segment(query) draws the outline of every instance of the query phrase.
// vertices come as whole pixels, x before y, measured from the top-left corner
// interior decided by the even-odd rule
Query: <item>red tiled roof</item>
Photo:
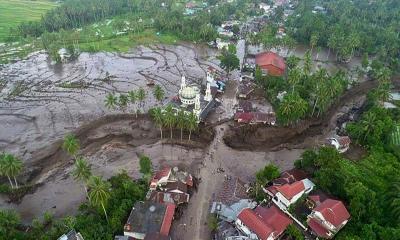
[[[260,66],[264,66],[271,65],[276,67],[284,71],[286,67],[285,62],[283,58],[277,54],[272,52],[264,52],[257,55],[256,56],[256,64]]]
[[[277,191],[282,193],[288,200],[292,199],[292,198],[301,192],[305,189],[304,183],[302,181],[298,181],[291,184],[287,184],[280,186],[276,187]]]
[[[235,113],[234,117],[234,121],[235,120],[239,122],[250,123],[252,121],[253,117],[254,117],[252,113]]]
[[[273,206],[269,208],[265,208],[258,205],[255,211],[263,220],[266,223],[274,230],[275,237],[279,236],[280,235],[284,232],[288,225],[289,225],[294,222],[278,208],[277,207],[273,205]]]
[[[309,219],[308,221],[308,225],[317,236],[327,238],[329,237],[328,232],[329,234],[328,230],[327,230],[316,221],[313,219]]]
[[[319,212],[324,216],[325,220],[337,227],[341,224],[346,220],[350,219],[350,215],[344,205],[341,201],[331,199],[327,199],[314,209],[314,211],[318,211]]]
[[[238,219],[260,238],[261,240],[265,240],[270,236],[273,231],[262,219],[262,218],[257,215],[254,211],[248,208],[242,210],[238,216]]]
[[[167,204],[166,209],[161,227],[160,232],[161,235],[168,236],[169,234],[170,229],[172,222],[175,210],[175,205],[173,204]]]

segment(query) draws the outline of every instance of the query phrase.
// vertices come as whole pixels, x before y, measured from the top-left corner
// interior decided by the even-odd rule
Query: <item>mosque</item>
[[[193,112],[197,117],[199,122],[205,120],[211,110],[217,106],[218,101],[215,97],[218,91],[218,87],[210,85],[215,84],[213,76],[209,73],[207,73],[207,83],[206,87],[205,94],[202,95],[200,87],[196,84],[187,84],[186,77],[182,75],[181,81],[180,90],[179,88],[178,96],[174,97],[170,103],[176,110],[184,109],[188,113]]]

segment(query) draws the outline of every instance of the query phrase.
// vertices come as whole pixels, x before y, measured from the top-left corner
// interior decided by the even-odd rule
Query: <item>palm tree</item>
[[[318,43],[319,38],[318,34],[312,34],[310,40],[311,54],[313,50],[313,49]]]
[[[70,156],[75,157],[76,157],[76,153],[77,153],[80,147],[79,146],[79,142],[73,134],[67,134],[64,138],[64,143],[63,141],[62,147]]]
[[[361,121],[361,123],[363,127],[364,133],[364,139],[363,137],[364,141],[371,132],[372,132],[376,125],[376,114],[370,111],[366,113],[365,114]]]
[[[309,75],[311,72],[312,67],[312,63],[311,52],[309,50],[305,53],[304,60],[304,66],[303,70],[305,74],[305,75]]]
[[[128,96],[124,94],[120,94],[118,103],[120,108],[121,108],[123,112],[125,112],[128,104],[129,100]]]
[[[181,142],[183,139],[183,130],[185,127],[187,123],[187,118],[184,110],[182,109],[178,112],[177,116],[176,121],[177,119],[176,124],[179,129],[180,127]]]
[[[150,114],[154,121],[158,126],[160,130],[160,134],[162,140],[163,137],[163,128],[162,130],[164,120],[164,116],[161,108],[160,107],[156,107],[156,108],[151,109]]]
[[[187,116],[187,118],[186,127],[189,132],[189,140],[190,142],[191,138],[192,131],[196,130],[198,126],[198,119],[196,115],[192,112]]]
[[[173,110],[172,105],[168,105],[165,109],[164,124],[165,122],[166,128],[167,126],[170,130],[170,137],[172,140],[173,135],[172,130],[176,123],[176,117]]]
[[[389,188],[392,190],[387,193],[387,200],[389,201],[389,205],[392,213],[397,220],[398,221],[400,221],[400,181],[396,180],[392,183],[392,188]]]
[[[88,191],[86,185],[91,176],[91,169],[89,165],[85,159],[83,158],[78,158],[75,163],[75,167],[72,173],[73,177],[74,175],[75,180],[81,181],[83,184],[87,197],[89,197],[88,195]]]
[[[142,108],[144,107],[143,104],[144,106],[143,101],[145,100],[146,96],[146,92],[141,86],[137,92],[137,99],[139,100],[140,104],[142,107]]]
[[[15,187],[18,188],[18,184],[16,178],[16,177],[22,170],[23,165],[22,161],[14,156],[15,155],[4,153],[6,154],[2,154],[0,161],[0,174],[7,177],[12,188],[14,188],[11,178],[12,176],[14,179]]]
[[[153,91],[153,94],[157,101],[159,101],[161,103],[164,98],[165,94],[165,93],[164,89],[161,87],[162,86],[156,85]]]
[[[117,97],[114,96],[114,94],[110,93],[106,96],[105,102],[105,106],[109,109],[112,110],[110,109],[115,109],[115,107],[117,104]]]
[[[101,207],[103,210],[107,221],[108,223],[108,216],[105,207],[110,197],[111,197],[110,192],[111,184],[108,182],[104,181],[101,177],[97,176],[91,176],[88,182],[89,190],[90,188],[89,197],[90,203],[94,206]]]
[[[292,84],[292,92],[294,92],[295,87],[300,81],[302,77],[302,73],[300,69],[296,67],[297,68],[290,69],[288,75],[288,81],[291,86]]]
[[[137,95],[136,91],[132,90],[130,91],[128,91],[128,96],[130,103],[132,103],[134,107],[134,111],[136,115],[137,118],[137,111],[136,102],[138,98]]]

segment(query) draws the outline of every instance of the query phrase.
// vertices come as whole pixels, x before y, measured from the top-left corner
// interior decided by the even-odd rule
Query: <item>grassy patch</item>
[[[53,8],[57,5],[56,3],[48,0],[37,0],[33,1],[29,0],[0,0],[0,42],[3,42],[5,40],[9,33],[10,28],[15,28],[21,23],[25,21],[29,21],[40,20],[42,15],[47,11]]]

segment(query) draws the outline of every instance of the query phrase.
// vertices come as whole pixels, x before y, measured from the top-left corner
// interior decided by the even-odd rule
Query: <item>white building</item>
[[[302,179],[304,180],[293,182],[295,183],[280,185],[282,186],[271,186],[263,189],[268,195],[272,197],[272,201],[281,209],[287,209],[290,205],[294,203],[299,199],[305,194],[307,194],[311,192],[316,185],[308,179]]]

